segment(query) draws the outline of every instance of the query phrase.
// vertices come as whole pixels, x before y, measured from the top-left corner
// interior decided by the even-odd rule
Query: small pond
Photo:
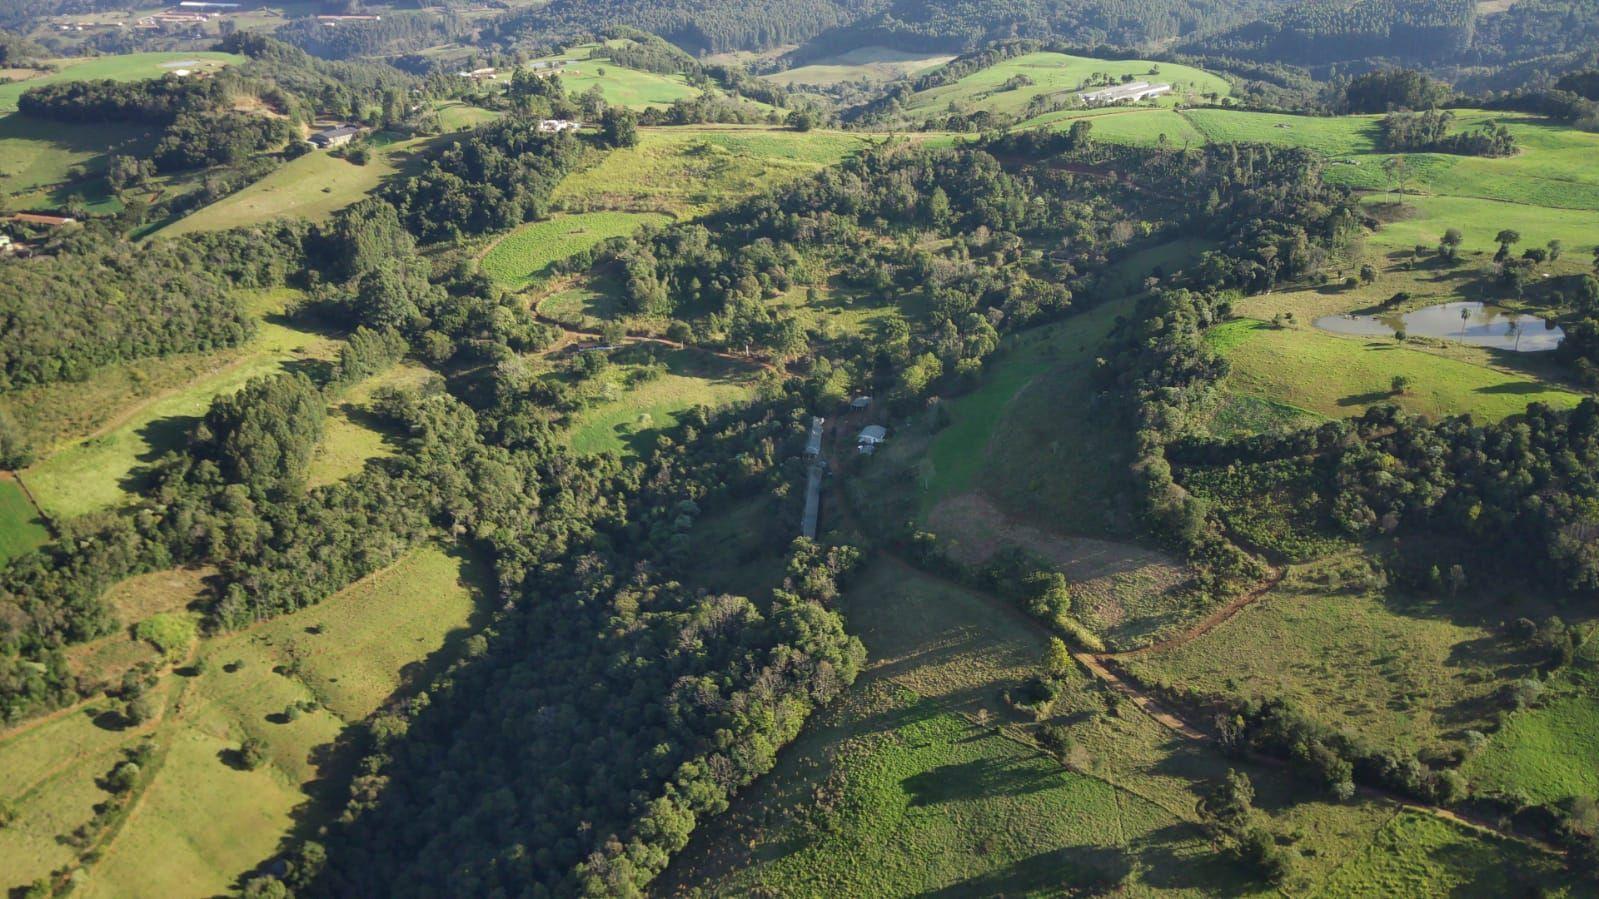
[[[1374,315],[1343,314],[1324,316],[1314,321],[1315,327],[1335,333],[1389,338],[1402,329],[1407,335],[1443,338],[1474,345],[1520,352],[1536,352],[1556,349],[1565,336],[1563,330],[1551,320],[1511,311],[1479,302],[1451,302],[1402,313],[1381,313]]]

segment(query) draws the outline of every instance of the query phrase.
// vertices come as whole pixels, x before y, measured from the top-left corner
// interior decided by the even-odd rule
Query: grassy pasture
[[[367,164],[357,165],[321,150],[315,150],[284,164],[258,181],[172,223],[157,232],[164,237],[199,231],[221,230],[283,218],[301,218],[318,221],[326,218],[339,209],[365,198],[386,179],[400,171],[413,156],[431,142],[430,137],[376,144]]]
[[[617,65],[604,56],[605,48],[597,44],[584,44],[554,56],[544,57],[533,62],[564,62],[565,66],[558,76],[564,88],[570,93],[583,93],[598,85],[608,104],[637,109],[666,107],[678,99],[690,99],[700,96],[701,90],[688,84],[683,75],[648,72]]]
[[[235,54],[207,51],[181,51],[177,52],[148,52],[103,56],[63,58],[49,61],[58,70],[39,73],[28,79],[0,83],[0,112],[15,110],[21,95],[29,88],[57,82],[99,79],[129,81],[162,77],[175,69],[184,68],[194,71],[214,71],[227,65],[242,63],[246,58]]]
[[[1375,152],[1378,137],[1377,116],[1320,117],[1210,108],[1183,109],[1179,114],[1210,142],[1272,143],[1303,147],[1328,156],[1342,156]]]
[[[630,386],[627,382],[636,367],[619,364],[603,375],[599,401],[573,416],[567,438],[569,447],[579,455],[613,452],[629,456],[648,446],[657,431],[675,426],[679,413],[695,406],[722,406],[750,397],[753,387],[753,370],[694,350],[670,350],[659,355],[667,370],[652,380]]]
[[[17,886],[76,856],[70,848],[43,849],[88,818],[87,806],[105,796],[93,782],[113,765],[121,748],[150,733],[160,748],[153,777],[125,825],[91,865],[83,890],[91,895],[124,896],[210,895],[230,892],[237,878],[267,858],[292,826],[333,813],[316,784],[345,777],[347,759],[326,753],[347,722],[362,719],[398,691],[421,681],[440,659],[458,654],[478,606],[472,585],[481,572],[462,558],[425,546],[313,607],[246,631],[200,641],[199,655],[208,661],[204,671],[167,674],[156,689],[165,711],[160,720],[129,730],[100,724],[102,704],[91,704],[0,737],[0,761],[9,773],[0,795],[8,799],[14,781],[20,793],[18,822],[0,830],[0,866],[6,887]],[[267,763],[252,772],[231,765],[231,752],[249,735],[267,743]],[[291,703],[314,702],[319,708],[294,716],[284,714]],[[145,576],[154,588],[166,574]]]
[[[270,290],[257,299],[265,318],[255,339],[227,365],[126,410],[99,432],[62,448],[22,473],[42,507],[52,516],[67,518],[123,503],[139,468],[185,437],[187,426],[205,412],[213,397],[238,390],[252,377],[273,373],[298,362],[333,358],[336,341],[285,325],[272,317],[295,292]]]
[[[1308,575],[1340,567],[1336,560],[1297,570],[1279,588],[1203,636],[1176,648],[1124,658],[1124,664],[1142,680],[1183,686],[1201,692],[1243,697],[1284,697],[1315,719],[1376,744],[1409,752],[1436,745],[1460,745],[1465,729],[1489,730],[1499,687],[1509,678],[1531,671],[1531,664],[1496,631],[1504,609],[1492,603],[1378,595],[1335,588]]]
[[[146,129],[120,124],[81,125],[39,121],[13,112],[0,116],[0,199],[6,208],[24,208],[30,206],[30,192],[69,181],[77,167],[90,174],[102,172],[109,154],[134,152],[144,148]]]
[[[1394,340],[1339,337],[1303,324],[1283,330],[1253,319],[1240,319],[1210,329],[1206,338],[1233,365],[1227,384],[1229,391],[1329,417],[1355,417],[1374,404],[1393,402],[1413,413],[1437,417],[1468,412],[1484,420],[1497,420],[1523,411],[1529,402],[1543,402],[1556,407],[1575,407],[1580,395],[1520,375],[1397,344]],[[1403,395],[1394,395],[1390,382],[1395,375],[1410,376],[1414,385]]]
[[[1488,744],[1468,759],[1463,771],[1477,790],[1515,791],[1537,801],[1561,803],[1576,797],[1599,796],[1599,704],[1591,693],[1560,695],[1536,708],[1519,711],[1511,716],[1505,726],[1492,736]]]
[[[555,190],[552,201],[566,211],[614,210],[649,211],[689,218],[780,184],[811,174],[864,146],[864,137],[831,131],[784,132],[734,127],[642,129],[639,146],[609,153],[599,164],[568,176]]]
[[[826,87],[848,82],[887,82],[917,74],[949,62],[954,56],[921,54],[882,47],[871,46],[858,48],[765,76],[769,80],[785,86],[815,86]]]
[[[351,388],[330,406],[324,434],[308,473],[308,486],[313,487],[337,481],[360,471],[369,459],[391,455],[396,451],[394,435],[386,432],[369,420],[365,409],[374,391],[382,387],[405,388],[419,386],[434,375],[425,367],[410,363],[402,363]]]
[[[1367,240],[1373,247],[1388,250],[1406,250],[1418,245],[1433,247],[1447,228],[1458,227],[1464,235],[1462,253],[1481,253],[1491,255],[1498,245],[1492,240],[1499,230],[1507,228],[1519,231],[1523,242],[1516,248],[1544,246],[1551,239],[1561,239],[1571,253],[1577,252],[1594,243],[1599,232],[1599,210],[1556,208],[1470,197],[1410,195],[1403,198],[1408,214],[1398,220],[1389,222]],[[1385,198],[1379,195],[1369,198],[1376,202]]]
[[[1564,878],[1559,873],[1558,862],[1515,843],[1482,837],[1425,815],[1402,811],[1383,827],[1365,850],[1340,867],[1316,895],[1331,897],[1354,896],[1412,897],[1460,896],[1491,897],[1556,889]]]
[[[652,213],[594,212],[571,215],[561,215],[523,225],[498,240],[482,259],[482,271],[506,289],[524,289],[547,275],[551,264],[588,249],[609,238],[628,235],[645,224],[665,224],[671,220],[666,216]]]
[[[44,543],[50,537],[46,526],[18,483],[10,478],[0,479],[0,565]]]
[[[1042,52],[1022,55],[971,74],[951,84],[939,86],[913,95],[905,104],[905,113],[912,116],[926,117],[943,114],[950,105],[1010,114],[1020,114],[1034,97],[1069,93],[1079,90],[1091,75],[1103,72],[1118,81],[1125,74],[1139,79],[1173,84],[1173,92],[1155,101],[1160,105],[1170,105],[1188,97],[1213,92],[1224,96],[1231,92],[1225,79],[1192,67],[1144,60],[1105,60],[1055,53]],[[1019,74],[1031,79],[1032,84],[1008,90],[1004,90],[1005,83]]]

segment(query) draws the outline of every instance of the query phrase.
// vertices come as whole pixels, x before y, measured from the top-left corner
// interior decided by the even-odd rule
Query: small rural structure
[[[22,223],[50,227],[59,227],[76,224],[76,219],[72,217],[47,214],[25,213],[18,213],[11,216],[11,220]]]
[[[1088,106],[1100,106],[1123,102],[1135,102],[1168,93],[1172,90],[1172,85],[1163,83],[1152,83],[1145,81],[1134,81],[1092,91],[1079,92],[1078,97]]]
[[[497,76],[497,69],[494,67],[482,67],[472,70],[463,70],[456,72],[457,76],[471,79],[477,81],[494,80]]]
[[[814,539],[818,528],[820,493],[826,469],[826,462],[818,456],[812,459],[809,469],[801,531],[802,536]]]
[[[360,126],[350,125],[341,125],[322,130],[312,134],[309,139],[312,143],[321,148],[328,148],[341,146],[349,143],[364,130]]]
[[[857,411],[864,410],[870,407],[872,403],[872,397],[864,395],[853,398],[850,405],[851,409]]]
[[[881,425],[866,425],[860,432],[857,439],[857,451],[866,454],[871,454],[875,452],[876,448],[886,440],[886,428]]]
[[[825,419],[813,416],[809,430],[805,453],[810,457],[818,457],[822,451],[822,442]]]
[[[545,119],[538,122],[537,130],[541,133],[558,133],[566,131],[576,131],[582,129],[582,123],[577,121],[561,119]]]

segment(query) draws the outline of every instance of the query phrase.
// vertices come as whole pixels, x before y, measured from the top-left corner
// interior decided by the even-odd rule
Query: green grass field
[[[16,481],[8,478],[0,481],[0,565],[44,543],[50,537],[47,527]]]
[[[307,475],[308,486],[313,487],[334,482],[359,472],[369,459],[392,455],[397,449],[396,436],[375,425],[365,413],[373,392],[382,387],[415,388],[435,376],[426,368],[412,363],[401,363],[351,388],[330,405],[324,433]]]
[[[723,406],[752,396],[754,370],[693,350],[667,350],[658,355],[667,370],[657,378],[630,387],[625,383],[634,366],[616,365],[603,378],[599,402],[574,415],[567,437],[569,448],[581,455],[609,452],[632,456],[651,444],[654,434],[677,424],[677,414],[695,406]]]
[[[571,215],[561,215],[523,225],[498,240],[482,259],[482,270],[500,286],[513,290],[528,287],[545,276],[551,264],[588,249],[606,239],[630,234],[645,224],[662,225],[671,220],[660,213],[594,212]]]
[[[831,131],[791,132],[735,126],[643,129],[639,146],[609,153],[599,164],[568,176],[552,195],[557,207],[573,212],[602,210],[649,211],[684,217],[697,215],[766,189],[813,173],[866,145],[863,136]]]
[[[908,116],[924,118],[944,114],[951,106],[1020,115],[1034,97],[1062,95],[1080,90],[1091,75],[1104,72],[1118,82],[1124,74],[1139,79],[1173,84],[1173,92],[1155,102],[1168,105],[1209,93],[1227,96],[1231,89],[1224,79],[1195,68],[1169,63],[1156,63],[1145,60],[1104,60],[1048,52],[1028,54],[1012,58],[948,84],[914,94],[903,106]],[[1032,84],[1008,90],[1003,88],[1007,81],[1021,74],[1032,80]]]
[[[19,819],[0,833],[0,887],[19,887],[57,866],[75,864],[77,852],[55,839],[89,819],[89,807],[106,796],[95,783],[115,762],[121,749],[149,734],[158,746],[152,777],[122,829],[90,859],[82,892],[103,896],[213,895],[231,891],[237,878],[268,858],[293,826],[324,820],[336,810],[317,786],[347,776],[350,758],[326,753],[347,723],[364,718],[397,692],[423,681],[444,660],[458,656],[479,608],[472,584],[482,573],[464,559],[424,546],[318,605],[248,631],[202,640],[197,653],[208,661],[204,672],[166,673],[154,691],[164,710],[160,718],[140,728],[122,729],[97,723],[106,704],[99,701],[0,736],[0,762],[7,772],[0,796],[18,802]],[[229,753],[248,735],[266,741],[268,763],[251,772],[229,765]],[[295,702],[312,702],[320,707],[293,717],[283,714]]]
[[[42,507],[54,517],[67,518],[123,503],[139,469],[185,438],[187,426],[204,413],[215,396],[237,390],[253,377],[284,370],[284,366],[300,360],[332,358],[336,353],[336,341],[271,320],[263,321],[256,337],[228,364],[176,388],[151,397],[122,412],[101,431],[61,448],[22,473]],[[296,292],[287,290],[266,292],[256,302],[264,317],[281,308]]]
[[[1279,329],[1258,320],[1240,319],[1210,329],[1206,339],[1232,363],[1226,386],[1230,391],[1330,417],[1352,417],[1379,403],[1393,402],[1410,412],[1437,417],[1468,412],[1484,420],[1496,420],[1524,411],[1528,402],[1543,402],[1556,407],[1574,407],[1581,396],[1531,378],[1421,350],[1405,347],[1390,339],[1367,339],[1335,336],[1302,323],[1297,327]],[[1413,384],[1402,396],[1392,393],[1391,380],[1396,374],[1411,377]]]
[[[603,56],[604,48],[596,44],[585,44],[554,56],[544,57],[534,62],[565,62],[565,67],[558,76],[568,93],[581,94],[598,85],[608,104],[635,109],[658,108],[668,106],[678,99],[690,99],[700,96],[701,91],[689,84],[682,75],[647,72],[618,65]]]
[[[1470,758],[1463,770],[1477,790],[1514,792],[1540,802],[1563,803],[1577,797],[1599,797],[1599,704],[1589,692],[1554,697],[1539,707],[1516,712],[1484,748]]]
[[[1341,570],[1345,563],[1335,559],[1295,570],[1286,583],[1202,637],[1176,648],[1124,658],[1123,664],[1141,680],[1181,686],[1204,694],[1287,699],[1312,718],[1358,736],[1370,743],[1409,752],[1438,745],[1461,745],[1464,729],[1490,730],[1499,688],[1509,679],[1529,673],[1533,662],[1496,631],[1505,610],[1494,602],[1411,598],[1356,591],[1327,583],[1323,573]]]
[[[108,155],[119,152],[132,152],[143,148],[145,129],[120,124],[80,125],[38,121],[14,112],[0,115],[0,203],[6,208],[24,208],[32,206],[30,193],[71,180],[76,170],[92,175],[103,171]]]
[[[432,142],[428,137],[376,144],[367,164],[357,165],[318,149],[286,163],[258,181],[180,219],[157,232],[164,237],[199,231],[225,229],[258,223],[278,218],[301,218],[319,222],[334,212],[366,197],[385,180],[401,170],[414,155]]]
[[[1338,157],[1376,152],[1379,116],[1334,116],[1320,117],[1210,108],[1183,109],[1180,114],[1210,142],[1272,143],[1306,148],[1330,157]]]
[[[955,57],[950,56],[922,54],[897,50],[885,47],[861,47],[765,76],[768,80],[787,86],[830,86],[848,82],[886,82],[917,74],[942,65]]]
[[[1512,842],[1481,837],[1425,815],[1406,812],[1394,816],[1364,851],[1337,870],[1316,895],[1330,897],[1382,896],[1387,897],[1494,897],[1521,894],[1538,894],[1560,889],[1559,862]]]
[[[148,52],[92,57],[76,57],[51,60],[57,71],[45,72],[24,80],[0,82],[0,113],[16,109],[18,98],[29,88],[56,82],[98,79],[127,81],[162,77],[175,69],[184,68],[193,71],[215,70],[229,64],[237,64],[245,61],[244,57],[234,54],[206,51],[183,51],[179,52]]]

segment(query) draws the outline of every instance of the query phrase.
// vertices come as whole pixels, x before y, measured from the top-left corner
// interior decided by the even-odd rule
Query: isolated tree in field
[[[1391,393],[1395,395],[1404,395],[1408,393],[1413,384],[1413,380],[1410,376],[1401,374],[1396,374],[1391,379],[1390,383]]]
[[[1459,249],[1463,241],[1463,234],[1458,228],[1448,228],[1440,239],[1439,254],[1447,260],[1453,261],[1458,257]]]
[[[1599,273],[1599,246],[1595,246],[1593,253],[1593,268],[1596,273]]]
[[[1377,271],[1371,264],[1363,264],[1359,271],[1359,278],[1362,283],[1369,284],[1374,282],[1377,277]]]
[[[1497,233],[1495,239],[1498,244],[1499,248],[1494,257],[1495,262],[1503,262],[1509,257],[1510,247],[1521,240],[1521,235],[1517,231],[1510,229],[1503,229]]]
[[[637,145],[639,140],[637,121],[636,115],[632,111],[615,107],[606,108],[601,119],[601,128],[602,140],[609,146],[615,148],[629,148]]]
[[[1564,249],[1563,242],[1558,239],[1552,239],[1546,243],[1546,248],[1548,261],[1552,263],[1558,261],[1562,254]]]
[[[1046,654],[1045,664],[1046,670],[1051,677],[1059,678],[1067,676],[1073,670],[1073,662],[1071,654],[1063,641],[1057,637],[1051,637]]]

